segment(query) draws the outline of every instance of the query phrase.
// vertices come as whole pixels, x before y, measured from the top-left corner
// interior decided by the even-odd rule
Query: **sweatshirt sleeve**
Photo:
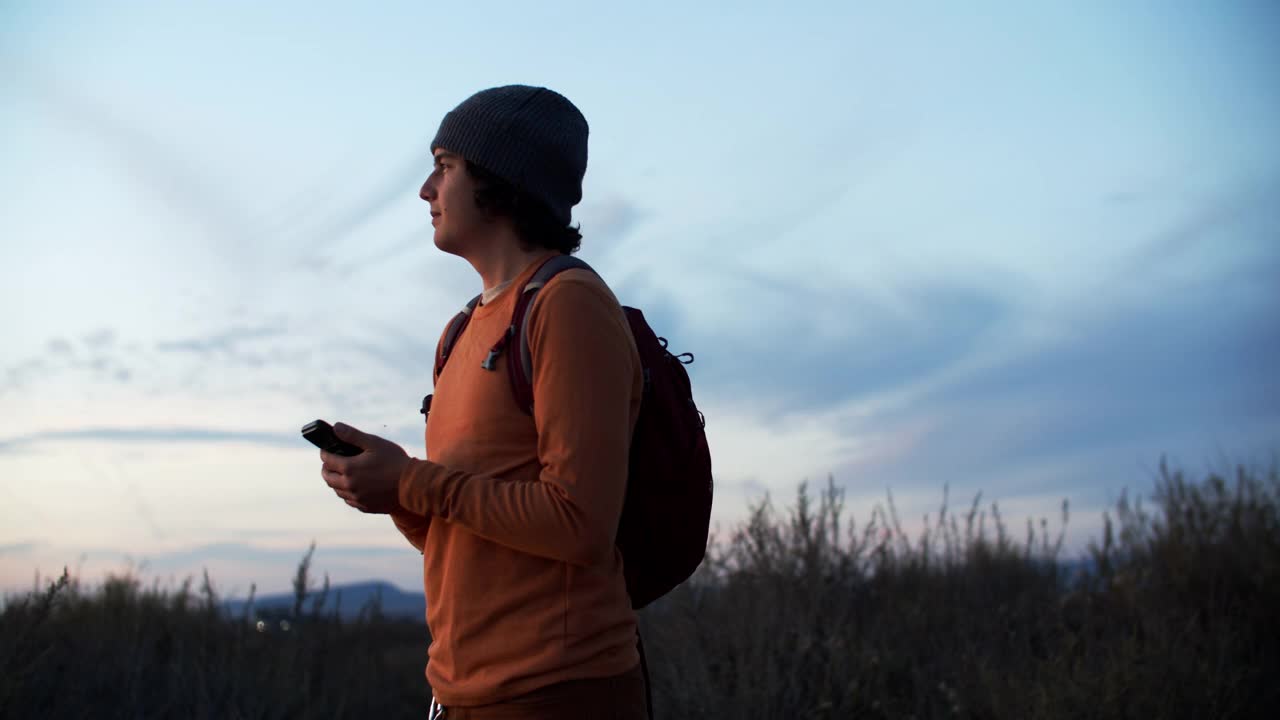
[[[493,477],[454,470],[426,460],[412,459],[400,478],[400,503],[413,513],[458,523],[487,539],[521,551],[579,565],[599,564],[611,558],[625,492],[633,414],[632,401],[638,394],[640,375],[634,341],[616,299],[602,286],[564,274],[545,287],[530,310],[529,336],[533,365],[534,413],[541,469],[538,482],[505,482]]]
[[[390,513],[390,517],[395,527],[415,549],[417,549],[420,553],[424,551],[425,542],[431,519],[430,515],[423,515],[401,507],[401,509]],[[448,331],[447,324],[438,340],[433,358],[438,358]],[[424,450],[425,448],[425,429],[424,431]]]
[[[389,514],[396,528],[419,552],[423,552],[427,533],[430,525],[430,517],[420,515],[410,511],[400,510]]]

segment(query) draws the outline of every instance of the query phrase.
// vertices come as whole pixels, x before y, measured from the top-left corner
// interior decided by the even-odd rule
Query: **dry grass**
[[[175,590],[141,586],[135,576],[113,577],[89,593],[65,574],[46,590],[6,604],[0,623],[0,717],[97,718],[242,718],[419,717],[429,698],[420,667],[429,640],[421,623],[387,621],[372,606],[355,622],[342,623],[319,602],[296,603],[294,613],[265,617],[260,631],[253,616],[227,617],[206,574],[200,593],[192,593],[190,581]],[[306,587],[310,551],[300,565],[298,580]]]
[[[1253,718],[1280,702],[1280,477],[1275,467],[1195,480],[1162,466],[1149,509],[1124,495],[1092,545],[1088,569],[1068,571],[1059,561],[1066,506],[1055,536],[1045,520],[1015,538],[1006,527],[996,505],[975,500],[958,517],[944,507],[919,536],[910,539],[897,522],[891,499],[860,528],[844,512],[841,492],[830,482],[814,498],[803,485],[791,507],[779,513],[766,498],[744,525],[716,543],[697,576],[641,615],[659,718]],[[0,717],[422,717],[428,693],[420,675],[428,640],[422,625],[390,622],[372,609],[355,622],[342,623],[315,602],[273,622],[274,632],[259,633],[246,618],[225,618],[207,577],[199,592],[141,587],[135,578],[115,578],[89,592],[68,577],[10,603],[0,613]],[[309,553],[294,582],[309,587]],[[293,620],[289,633],[278,631],[278,620]]]

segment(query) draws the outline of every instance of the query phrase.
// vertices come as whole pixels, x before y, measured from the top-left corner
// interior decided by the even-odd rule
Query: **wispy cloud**
[[[752,288],[750,302],[742,304],[741,316],[719,328],[707,328],[675,350],[695,352],[694,370],[700,388],[733,396],[753,395],[778,411],[821,410],[861,396],[880,393],[909,385],[944,369],[999,339],[1002,326],[1017,310],[1001,292],[962,281],[924,283],[904,288],[894,303],[855,287],[806,286],[785,278],[764,278],[745,273],[731,286]],[[672,315],[694,310],[660,305],[652,312],[646,311],[655,327],[680,329],[682,323]]]
[[[338,273],[346,277],[372,268],[383,269],[392,261],[400,260],[411,254],[421,254],[425,256],[427,252],[432,252],[430,230],[414,229],[398,239],[356,259],[336,266]]]
[[[28,553],[35,549],[39,544],[29,541],[25,542],[18,542],[14,543],[0,544],[0,555],[17,554]]]
[[[116,334],[114,330],[104,328],[88,334],[78,340],[70,340],[64,337],[55,337],[48,340],[41,355],[24,359],[4,369],[3,382],[0,382],[0,394],[37,383],[71,370],[88,370],[98,381],[127,382],[133,377],[133,371],[126,362],[125,353],[115,343]]]
[[[1259,179],[1249,178],[1237,185],[1224,189],[1209,201],[1178,214],[1170,225],[1155,234],[1119,266],[1120,275],[1149,275],[1153,270],[1187,260],[1187,256],[1197,250],[1219,259],[1233,259],[1242,255],[1250,256],[1269,247],[1274,260],[1274,239],[1280,231],[1280,210],[1273,201],[1280,191],[1280,175]],[[1229,243],[1229,251],[1222,247],[1221,243]]]
[[[87,334],[83,337],[83,341],[86,346],[95,350],[103,350],[114,346],[117,338],[115,330],[108,328],[104,328]]]
[[[1280,254],[1265,244],[1280,218],[1256,193],[1244,193],[1248,201],[1209,203],[1129,258],[1099,269],[1076,294],[1047,304],[1042,297],[1022,293],[1025,283],[958,273],[954,278],[903,285],[888,297],[852,285],[834,289],[778,273],[724,272],[730,260],[710,273],[724,273],[728,281],[714,284],[739,301],[746,324],[727,322],[691,335],[677,350],[692,350],[699,356],[692,369],[695,393],[725,401],[734,412],[756,418],[708,416],[709,427],[733,423],[736,429],[721,442],[735,457],[753,457],[757,472],[783,466],[769,456],[787,450],[774,440],[822,451],[839,483],[864,491],[892,487],[903,511],[921,513],[946,482],[1053,514],[1058,500],[1096,509],[1124,484],[1146,488],[1150,471],[1164,453],[1196,463],[1219,449],[1248,456],[1280,440],[1280,294],[1274,288]],[[802,477],[753,474],[751,463],[722,463],[731,497],[735,488],[790,488]],[[683,327],[698,308],[660,302],[651,314],[654,327]],[[1188,253],[1213,253],[1212,262],[1156,279],[1155,271],[1188,262]],[[1088,516],[1073,532],[1077,547],[1097,519]],[[799,418],[823,418],[821,425],[800,427]],[[1214,253],[1215,242],[1233,242]]]
[[[652,212],[643,209],[629,198],[621,194],[615,193],[575,209],[574,217],[583,235],[583,251],[599,265],[596,269],[602,271],[616,267],[622,271],[628,264],[628,258],[624,256],[627,241],[641,224],[653,216]]]
[[[201,223],[203,229],[212,236],[226,239],[243,237],[250,231],[243,214],[217,185],[186,160],[190,156],[131,118],[122,117],[117,110],[95,100],[71,81],[25,63],[20,63],[13,77],[15,84],[43,103],[46,108],[102,142],[103,149],[116,154],[121,164],[142,186],[147,188],[168,206]]]
[[[333,248],[400,203],[412,201],[430,166],[430,154],[425,146],[414,152],[398,152],[380,181],[361,193],[349,191],[333,198],[333,186],[352,184],[340,169],[315,186],[299,190],[270,210],[254,213],[227,188],[226,180],[215,177],[200,165],[199,152],[182,128],[155,127],[148,117],[128,114],[94,97],[90,89],[56,73],[20,61],[12,78],[13,85],[41,103],[44,109],[92,137],[118,162],[119,168],[162,204],[196,226],[202,240],[211,240],[218,254],[241,271],[240,279],[246,281],[263,273],[274,275],[330,269],[341,264],[331,257]],[[389,258],[409,248],[407,241],[385,250]],[[91,339],[91,344],[110,343],[109,337]]]
[[[307,253],[310,257],[345,239],[355,231],[386,211],[394,205],[417,197],[417,189],[425,179],[431,168],[431,156],[428,148],[423,147],[416,152],[406,153],[409,159],[393,170],[389,171],[381,183],[354,202],[323,219],[318,226],[323,229],[308,236]]]
[[[0,439],[0,453],[14,452],[37,444],[76,441],[149,444],[153,443],[168,444],[199,443],[245,443],[273,447],[298,447],[301,440],[296,434],[244,431],[231,431],[219,429],[190,427],[136,428],[85,427],[81,428],[46,431]]]
[[[47,349],[50,354],[55,355],[66,355],[72,353],[73,348],[70,342],[63,338],[52,338],[47,344]]]
[[[876,470],[899,487],[939,484],[939,478],[986,483],[987,490],[1020,492],[1115,486],[1100,479],[1130,475],[1137,465],[1125,466],[1123,461],[1155,463],[1161,453],[1198,452],[1219,444],[1246,452],[1280,426],[1280,383],[1273,370],[1280,365],[1280,334],[1275,324],[1274,301],[1262,300],[1263,277],[1257,277],[1258,286],[1224,288],[1218,278],[1209,278],[1178,296],[1134,308],[1117,307],[1111,315],[1093,316],[1061,337],[911,394],[903,403],[859,420],[850,433],[903,426],[917,419],[928,419],[927,430],[916,438],[912,449]]]
[[[36,568],[56,572],[65,565],[84,582],[96,583],[109,574],[127,573],[161,582],[179,583],[185,578],[197,578],[207,570],[219,593],[226,597],[245,596],[252,583],[260,594],[287,590],[310,540],[296,537],[270,546],[236,542],[205,544],[164,550],[126,549],[104,546],[89,548],[63,546],[50,543],[24,541],[0,546],[0,587],[10,592],[30,589],[31,574]],[[421,563],[419,554],[406,543],[383,545],[325,543],[322,538],[317,544],[311,569],[313,582],[327,575],[336,583],[376,580],[389,580],[402,589],[417,590],[421,587]]]
[[[164,353],[170,352],[191,353],[204,356],[217,353],[226,354],[233,354],[243,345],[253,341],[280,337],[286,334],[285,329],[279,325],[253,327],[239,326],[201,337],[156,343],[156,351]]]
[[[118,487],[124,497],[128,498],[132,511],[142,526],[149,530],[152,538],[157,541],[164,541],[169,535],[158,522],[157,515],[136,482],[126,477],[124,469],[120,463],[113,462],[105,465],[93,462],[83,457],[80,462],[87,472],[97,478],[105,485]]]

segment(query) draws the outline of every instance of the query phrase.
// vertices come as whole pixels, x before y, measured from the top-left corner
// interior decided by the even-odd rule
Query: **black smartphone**
[[[331,425],[325,421],[318,419],[304,426],[301,431],[303,437],[321,449],[331,453],[343,456],[353,456],[363,453],[362,449],[354,445],[344,442],[337,437]]]

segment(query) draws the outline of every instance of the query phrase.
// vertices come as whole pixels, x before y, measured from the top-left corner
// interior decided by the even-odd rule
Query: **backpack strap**
[[[511,386],[518,406],[528,414],[533,412],[532,360],[528,337],[529,310],[541,289],[559,273],[571,269],[582,269],[595,272],[587,263],[573,256],[561,254],[548,259],[540,266],[520,290],[520,295],[517,299],[508,331],[498,343],[503,345],[514,336],[518,338],[519,351],[513,355],[507,366]]]
[[[435,359],[433,373],[433,384],[437,382],[457,340],[469,323],[475,308],[480,302],[482,295],[477,295],[463,307],[461,311],[457,313],[447,326]],[[433,394],[427,394],[423,399],[420,413],[424,415],[424,420],[429,417]]]
[[[433,380],[438,380],[457,340],[469,323],[475,308],[480,302],[482,295],[477,295],[465,305],[463,309],[455,315],[447,327],[437,356],[435,360]]]
[[[492,347],[482,365],[482,369],[495,370],[496,362],[512,340],[518,338],[518,350],[507,365],[510,384],[518,406],[528,414],[532,414],[533,401],[532,378],[532,359],[528,339],[529,310],[541,289],[563,270],[580,269],[595,271],[585,262],[572,256],[561,254],[552,257],[543,262],[520,289],[507,330]],[[468,325],[475,309],[483,295],[477,295],[452,319],[447,327],[436,358],[433,379],[438,380],[457,340]],[[422,414],[428,415],[432,398],[429,394],[423,401]]]

